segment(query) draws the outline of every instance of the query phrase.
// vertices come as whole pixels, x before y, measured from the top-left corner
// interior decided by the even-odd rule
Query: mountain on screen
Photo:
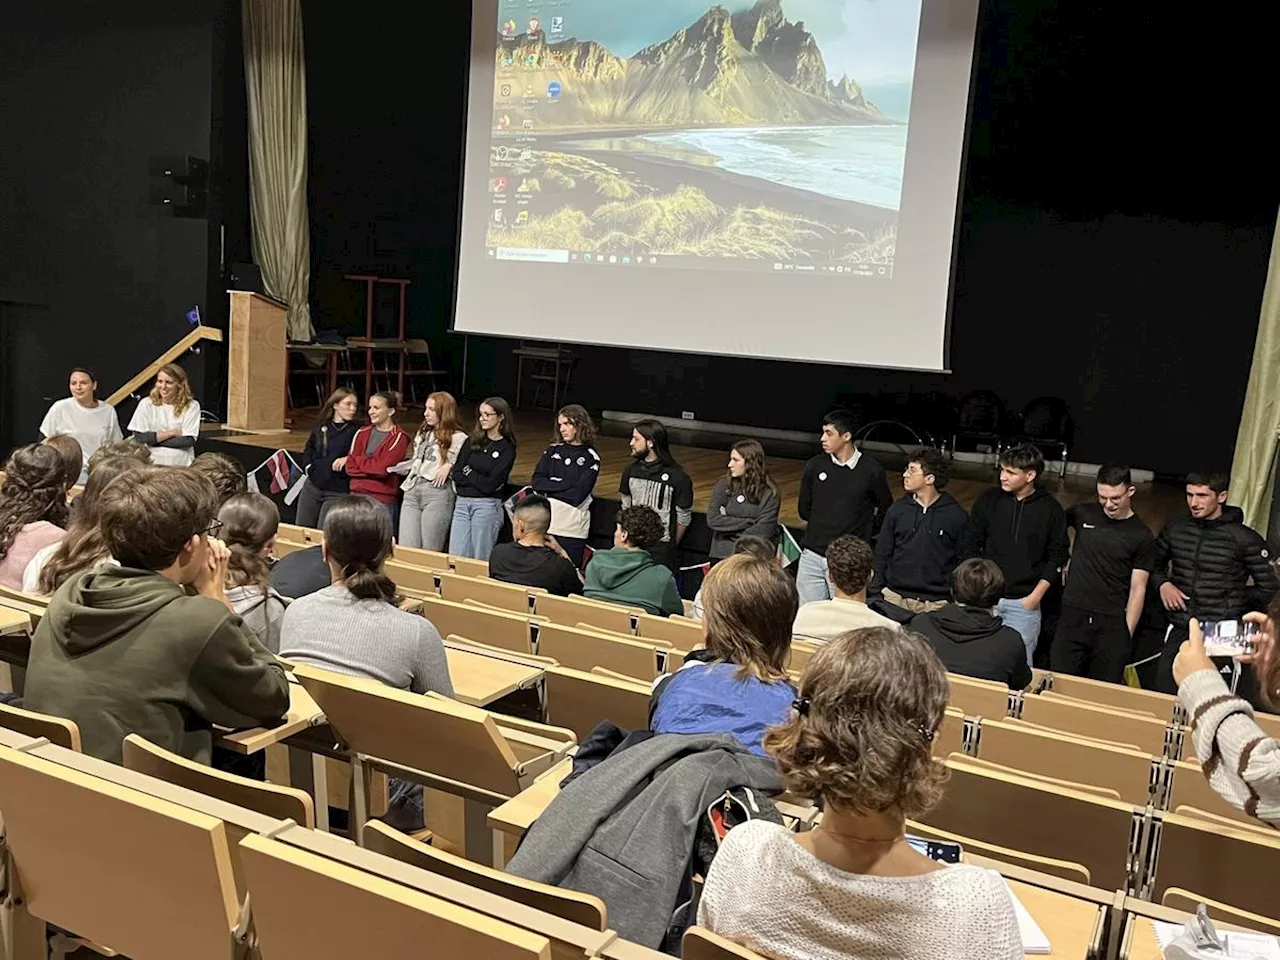
[[[567,40],[549,44],[544,31],[502,38],[496,57],[513,59],[521,79],[527,77],[544,90],[549,82],[561,84],[553,127],[682,127],[712,125],[832,124],[891,123],[847,76],[831,82],[818,43],[802,22],[787,22],[780,0],[760,0],[751,9],[733,15],[719,4],[666,40],[643,49],[630,58],[618,57],[594,41]]]

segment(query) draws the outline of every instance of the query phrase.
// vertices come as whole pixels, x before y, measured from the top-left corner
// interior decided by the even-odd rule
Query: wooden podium
[[[287,361],[286,345],[287,306],[261,293],[230,290],[230,329],[227,424],[229,428],[250,431],[286,431],[285,412]]]

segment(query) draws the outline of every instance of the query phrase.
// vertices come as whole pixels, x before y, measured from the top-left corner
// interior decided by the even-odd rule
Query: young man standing
[[[1128,467],[1111,464],[1102,466],[1097,475],[1097,503],[1075,504],[1066,511],[1068,527],[1076,532],[1067,572],[1061,610],[1050,654],[1052,671],[1117,683],[1123,682],[1124,669],[1130,658],[1133,634],[1141,617],[1150,573],[1154,565],[1155,543],[1149,528],[1133,512],[1132,499],[1135,490]]]
[[[870,609],[866,603],[867,587],[872,577],[873,553],[869,544],[853,535],[835,538],[828,546],[826,556],[830,578],[835,595],[832,599],[814,602],[800,606],[793,624],[793,635],[815,640],[828,641],[850,630],[880,626],[897,631],[898,623]]]
[[[1188,621],[1193,616],[1201,621],[1238,619],[1250,610],[1263,609],[1280,588],[1264,538],[1243,524],[1243,513],[1238,507],[1228,506],[1228,478],[1215,473],[1192,473],[1186,478],[1186,499],[1190,513],[1170,520],[1156,540],[1152,581],[1157,587],[1170,624],[1155,679],[1158,691],[1176,693],[1171,666],[1182,642],[1188,638]]]
[[[968,558],[987,558],[997,563],[1005,579],[1004,594],[996,606],[997,615],[1022,636],[1026,649],[1027,663],[1031,666],[1041,626],[1040,604],[1053,583],[1058,581],[1070,555],[1065,513],[1056,498],[1035,484],[1045,465],[1041,452],[1034,445],[1020,445],[1001,452],[999,487],[986,490],[974,506],[965,535],[963,554]]]
[[[631,440],[632,463],[624,469],[620,484],[621,501],[624,509],[633,506],[647,506],[656,512],[663,528],[662,540],[650,548],[650,553],[673,572],[678,566],[678,545],[692,521],[693,489],[691,479],[670,453],[666,428],[657,420],[643,420],[635,424]]]
[[[950,596],[950,575],[960,561],[964,530],[968,520],[967,512],[944,490],[948,481],[947,463],[936,450],[926,449],[909,460],[902,476],[906,495],[889,506],[876,542],[874,578],[868,593],[881,595],[888,602],[916,614],[937,610],[946,605]]]
[[[211,535],[218,531],[216,490],[207,478],[187,467],[143,467],[107,486],[101,497],[101,527],[106,548],[119,565],[103,564],[74,578],[57,591],[33,638],[25,692],[25,707],[75,721],[80,728],[85,754],[120,763],[123,737],[135,732],[161,747],[198,762],[211,762],[212,726],[251,727],[276,723],[287,712],[290,697],[284,669],[234,613],[224,591],[230,551]]]
[[[836,409],[823,418],[821,438],[823,453],[807,461],[802,478],[798,502],[798,516],[807,522],[796,578],[800,605],[832,598],[826,555],[828,545],[838,537],[852,535],[868,542],[873,540],[892,502],[884,472],[879,463],[856,448],[853,439],[855,427],[853,415],[848,410]]]
[[[552,519],[552,510],[547,498],[535,493],[529,495],[515,508],[513,518],[513,542],[495,545],[489,560],[489,575],[493,579],[525,586],[540,587],[555,595],[564,596],[583,593],[582,579],[567,553],[548,532]]]

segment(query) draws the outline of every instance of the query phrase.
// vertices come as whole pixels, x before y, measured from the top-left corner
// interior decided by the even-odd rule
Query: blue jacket
[[[753,753],[765,757],[762,742],[767,729],[787,719],[797,692],[788,681],[767,682],[752,676],[738,678],[738,666],[722,662],[707,662],[685,666],[661,684],[657,691],[650,726],[654,734],[730,734]]]

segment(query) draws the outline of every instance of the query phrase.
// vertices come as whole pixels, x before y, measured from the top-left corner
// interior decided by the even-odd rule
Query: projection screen
[[[460,332],[689,352],[930,370],[946,369],[952,269],[979,0],[752,0],[713,5],[707,0],[474,0],[460,243],[454,329]]]

